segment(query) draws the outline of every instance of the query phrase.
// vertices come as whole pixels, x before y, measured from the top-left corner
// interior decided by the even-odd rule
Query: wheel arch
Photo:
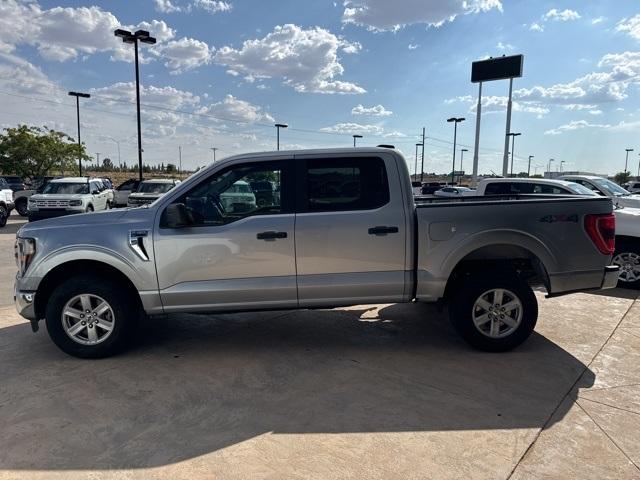
[[[35,310],[36,318],[44,318],[47,302],[54,289],[66,279],[78,274],[85,274],[89,273],[95,275],[100,278],[105,278],[111,280],[130,294],[132,301],[137,302],[137,307],[142,308],[142,302],[138,291],[130,279],[122,271],[115,267],[106,263],[95,260],[82,259],[80,260],[74,260],[59,264],[48,272],[42,279],[39,284],[35,297]]]

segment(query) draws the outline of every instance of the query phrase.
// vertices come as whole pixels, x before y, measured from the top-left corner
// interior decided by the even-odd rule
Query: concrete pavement
[[[604,295],[582,294],[547,300],[538,294],[541,312],[536,334],[520,348],[510,353],[490,354],[472,351],[452,332],[444,313],[429,305],[369,305],[326,311],[277,312],[206,316],[176,315],[145,321],[140,346],[117,357],[93,362],[64,356],[49,340],[44,327],[36,335],[6,302],[13,273],[11,235],[0,229],[0,305],[0,350],[0,478],[194,479],[285,478],[479,478],[585,478],[640,479],[640,305],[635,303],[636,293],[617,289]]]

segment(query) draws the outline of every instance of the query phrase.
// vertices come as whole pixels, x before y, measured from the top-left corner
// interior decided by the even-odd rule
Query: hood
[[[164,194],[160,193],[150,193],[136,192],[130,194],[130,197],[137,198],[158,198]]]
[[[94,227],[96,224],[103,228],[112,223],[121,223],[129,213],[129,210],[105,210],[105,211],[77,214],[45,219],[25,224],[18,232],[18,236],[29,236],[29,232],[52,228],[65,227]]]
[[[614,197],[613,196],[612,200],[614,204],[626,207],[636,208],[640,208],[640,195],[628,195],[630,196]]]

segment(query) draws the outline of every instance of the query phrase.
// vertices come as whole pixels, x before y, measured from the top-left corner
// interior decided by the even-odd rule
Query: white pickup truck
[[[350,148],[253,153],[230,157],[196,173],[150,205],[92,215],[76,215],[24,225],[17,234],[15,300],[18,311],[38,329],[38,321],[45,318],[50,338],[65,352],[80,357],[99,357],[113,354],[124,346],[139,314],[156,315],[178,312],[205,313],[274,309],[327,308],[357,304],[448,301],[451,321],[461,336],[475,348],[501,352],[521,344],[533,331],[537,318],[537,301],[531,285],[544,286],[549,296],[616,286],[618,267],[609,265],[614,248],[615,222],[610,199],[597,197],[509,196],[497,198],[470,197],[414,201],[406,160],[397,150],[386,148]],[[255,202],[228,210],[221,199],[240,182],[272,181],[280,194],[260,206]]]

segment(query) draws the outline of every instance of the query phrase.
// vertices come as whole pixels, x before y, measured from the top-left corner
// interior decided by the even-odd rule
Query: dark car
[[[277,204],[277,197],[275,185],[272,181],[251,181],[250,185],[256,199],[256,203],[258,207],[263,207]]]
[[[421,190],[421,194],[424,195],[430,195],[434,194],[437,190],[440,190],[443,186],[443,184],[439,182],[428,182],[424,183]]]
[[[0,178],[3,178],[9,185],[9,187],[12,191],[17,192],[15,191],[25,190],[25,186],[24,182],[22,178],[18,176],[1,176]]]

